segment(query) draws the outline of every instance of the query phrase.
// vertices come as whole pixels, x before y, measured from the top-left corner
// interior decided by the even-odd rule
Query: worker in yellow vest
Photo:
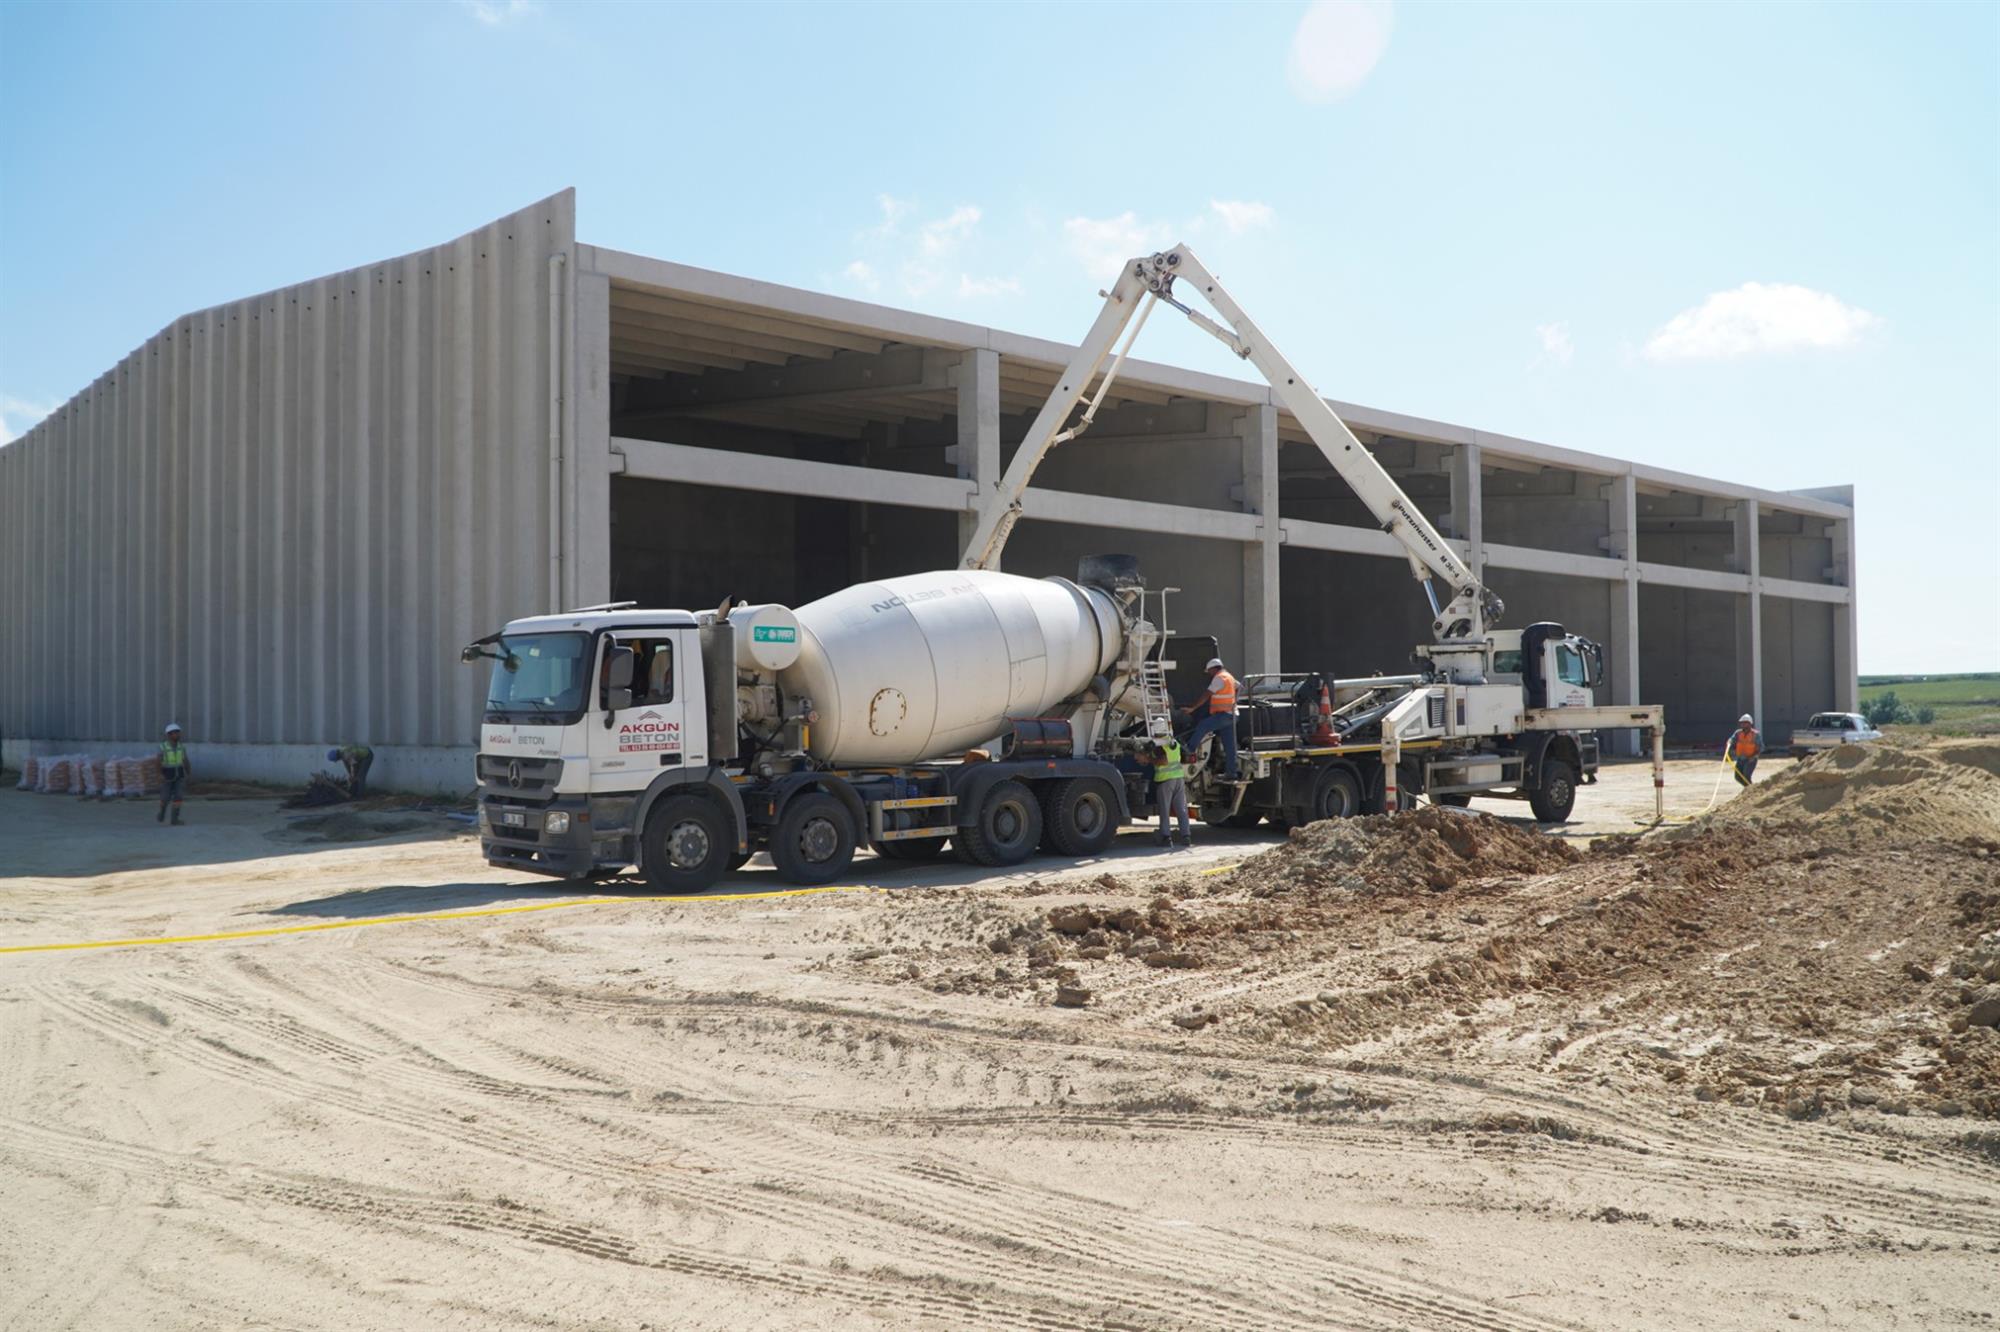
[[[1237,781],[1238,765],[1235,719],[1239,682],[1226,669],[1220,657],[1210,659],[1207,664],[1208,684],[1201,698],[1187,711],[1194,723],[1186,738],[1187,751],[1198,754],[1201,743],[1208,736],[1215,735],[1222,754],[1226,780]]]
[[[1172,845],[1170,820],[1177,814],[1182,844],[1191,848],[1191,825],[1185,781],[1185,769],[1181,747],[1169,734],[1147,745],[1141,755],[1142,761],[1153,768],[1154,794],[1159,820],[1156,844],[1165,848]]]
[[[192,770],[183,744],[181,727],[175,722],[166,726],[159,752],[162,778],[161,803],[155,822],[166,822],[170,806],[172,825],[182,824],[182,800],[186,782]]]

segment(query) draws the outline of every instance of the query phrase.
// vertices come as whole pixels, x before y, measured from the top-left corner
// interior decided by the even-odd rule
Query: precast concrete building
[[[338,740],[375,746],[378,781],[409,787],[468,788],[485,675],[458,662],[459,646],[513,617],[610,600],[705,608],[727,597],[798,604],[855,581],[956,565],[965,533],[1073,348],[1041,339],[717,273],[577,241],[573,192],[561,193],[442,246],[178,318],[0,454],[0,738],[9,765],[28,752],[130,752],[151,745],[168,718],[183,723],[200,772],[297,780]],[[1334,407],[1508,605],[1507,624],[1552,619],[1605,643],[1612,702],[1661,702],[1676,740],[1714,743],[1748,710],[1776,744],[1815,710],[1855,706],[1855,514],[1851,488],[1777,492],[1338,402]],[[1403,557],[1262,383],[1130,361],[1089,434],[1054,451],[1036,475],[1003,567],[1024,574],[1072,574],[1083,554],[1131,552],[1155,586],[1170,585],[1173,628],[1213,636],[1241,672],[1305,666],[1347,675],[1404,670],[1430,619]]]

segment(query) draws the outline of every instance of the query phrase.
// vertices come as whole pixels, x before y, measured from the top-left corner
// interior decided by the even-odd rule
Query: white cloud
[[[1115,278],[1127,260],[1160,250],[1173,242],[1171,228],[1161,223],[1141,222],[1133,211],[1127,211],[1115,217],[1103,219],[1076,217],[1064,221],[1063,228],[1070,251],[1096,276],[1106,281]]]
[[[1540,340],[1543,353],[1542,362],[1552,362],[1559,365],[1568,365],[1573,361],[1574,349],[1568,324],[1564,322],[1536,325],[1536,332]]]
[[[500,26],[517,21],[537,12],[539,7],[535,0],[459,0],[460,7],[468,12],[482,24],[489,26]]]
[[[880,221],[864,234],[879,237],[887,237],[897,234],[903,220],[915,207],[911,201],[897,199],[891,195],[884,193],[877,196],[877,203],[881,216]]]
[[[981,211],[976,207],[962,204],[946,216],[923,224],[919,233],[919,245],[923,254],[935,257],[949,253],[971,235],[981,218]]]
[[[1881,322],[1875,314],[1847,305],[1829,294],[1794,284],[1747,282],[1735,289],[1711,294],[1701,305],[1677,314],[1652,335],[1644,347],[1644,356],[1653,361],[1716,359],[1811,348],[1839,348],[1853,345],[1864,331]]]
[[[1310,102],[1328,102],[1344,98],[1358,89],[1379,62],[1389,42],[1394,16],[1392,0],[1315,0],[1301,20],[1293,37],[1287,62],[1288,79],[1295,94]]]
[[[1221,220],[1231,234],[1240,234],[1251,229],[1269,225],[1273,218],[1273,211],[1269,205],[1261,202],[1243,201],[1211,200],[1211,209]]]
[[[35,401],[0,393],[0,445],[8,444],[53,413],[60,404]]]
[[[842,272],[845,280],[872,294],[885,287],[884,273],[894,273],[896,287],[902,297],[917,298],[945,292],[965,301],[1017,294],[1022,290],[1019,278],[1005,275],[978,276],[969,271],[965,253],[973,248],[984,213],[975,205],[961,203],[943,214],[920,220],[917,203],[884,193],[876,197],[879,220],[856,235],[856,244],[865,256],[850,262]]]

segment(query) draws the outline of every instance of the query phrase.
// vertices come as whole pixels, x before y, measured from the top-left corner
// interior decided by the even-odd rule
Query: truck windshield
[[[565,632],[506,636],[495,644],[506,659],[493,662],[485,710],[489,722],[542,721],[574,721],[584,709],[589,670],[591,638],[583,633]]]

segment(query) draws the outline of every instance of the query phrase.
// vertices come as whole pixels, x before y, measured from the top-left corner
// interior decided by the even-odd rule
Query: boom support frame
[[[1423,583],[1434,615],[1433,632],[1440,644],[1482,643],[1504,608],[1361,442],[1185,244],[1128,262],[1087,335],[1036,416],[1007,470],[982,502],[963,555],[962,568],[994,569],[1018,519],[1029,479],[1049,450],[1087,430],[1156,303],[1164,302],[1257,367],[1277,397],[1380,524],[1405,549],[1414,577]],[[1071,415],[1129,325],[1131,330],[1081,417],[1068,426]],[[1193,285],[1223,323],[1184,303],[1175,293],[1180,284]],[[1435,588],[1440,581],[1448,591],[1441,603]]]

